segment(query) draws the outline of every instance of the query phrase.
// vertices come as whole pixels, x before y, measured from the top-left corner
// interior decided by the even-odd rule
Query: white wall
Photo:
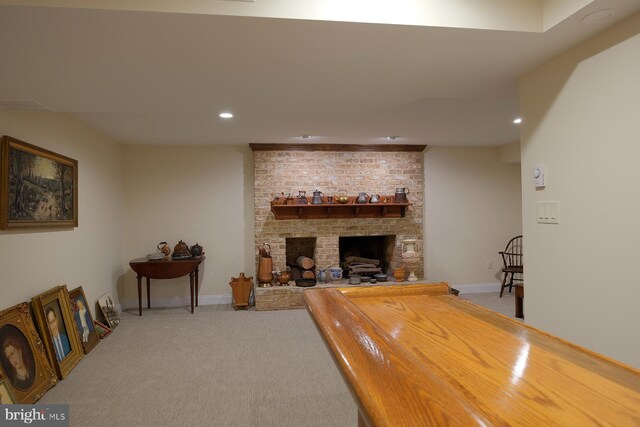
[[[123,271],[121,254],[122,202],[121,146],[67,115],[45,112],[0,112],[0,133],[78,160],[78,184],[79,224],[78,228],[37,230],[0,230],[0,310],[24,301],[59,284],[67,284],[69,290],[82,285],[89,300],[94,301],[104,293],[110,293],[117,299],[116,281]]]
[[[167,241],[172,249],[182,239],[190,246],[197,242],[203,247],[207,258],[200,270],[200,304],[230,302],[231,289],[228,283],[241,272],[255,277],[254,264],[253,157],[249,147],[199,146],[124,146],[125,207],[124,250],[125,266],[131,259],[142,257],[155,250],[158,242]],[[188,276],[173,280],[152,280],[152,306],[170,306],[187,304],[189,296]],[[129,268],[124,278],[125,306],[137,308],[137,284],[135,274]]]
[[[473,285],[488,290],[489,283],[494,290],[501,279],[500,272],[502,262],[498,252],[503,249],[510,238],[521,233],[521,181],[519,164],[500,162],[499,148],[456,148],[432,147],[425,155],[425,262],[427,279],[433,281],[448,281],[452,286],[463,285]],[[489,261],[493,264],[493,269],[488,268]],[[474,290],[464,286],[466,292]]]
[[[640,14],[636,14],[619,25],[580,45],[521,78],[523,206],[523,227],[526,240],[526,285],[525,312],[527,323],[640,368],[640,309],[640,277],[638,273],[640,230],[638,223],[640,216],[640,123],[638,117],[640,102]],[[536,201],[555,200],[560,202],[560,223],[556,225],[536,224]],[[536,192],[528,182],[534,163],[546,162],[549,172],[549,183],[546,189]]]

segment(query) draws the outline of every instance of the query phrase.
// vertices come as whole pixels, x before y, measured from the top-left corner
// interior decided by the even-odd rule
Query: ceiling
[[[393,24],[192,13],[108,10],[53,7],[0,5],[0,108],[15,109],[16,102],[38,103],[49,111],[69,113],[123,144],[182,144],[327,143],[371,144],[390,143],[384,137],[397,134],[394,144],[426,144],[434,146],[497,146],[519,141],[519,129],[511,122],[518,114],[518,77],[561,52],[640,10],[640,0],[594,0],[545,32],[493,30]],[[588,24],[581,22],[585,14],[602,9],[616,10],[609,20]],[[227,120],[217,117],[221,111],[232,111],[236,117]],[[302,134],[313,136],[302,141]]]

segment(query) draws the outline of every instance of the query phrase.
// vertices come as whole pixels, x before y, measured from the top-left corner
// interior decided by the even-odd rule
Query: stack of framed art
[[[28,303],[24,302],[0,312],[0,403],[12,403],[31,404],[37,401],[60,380],[64,379],[86,354],[92,350],[100,340],[96,324],[91,314],[83,288],[79,287],[69,292],[65,284],[55,287],[32,298],[31,310]]]

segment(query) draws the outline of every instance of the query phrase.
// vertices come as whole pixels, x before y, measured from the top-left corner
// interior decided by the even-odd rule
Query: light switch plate
[[[549,224],[559,224],[559,201],[538,201],[537,204],[537,213],[536,215],[538,223]]]

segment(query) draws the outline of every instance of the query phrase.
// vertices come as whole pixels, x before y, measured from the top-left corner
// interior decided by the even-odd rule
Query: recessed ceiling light
[[[514,119],[513,122],[515,124],[520,124],[522,122],[522,118],[520,117],[518,117]]]
[[[605,9],[601,10],[595,11],[584,16],[581,20],[582,22],[587,24],[596,23],[602,22],[610,18],[614,15],[615,11],[614,9]]]
[[[390,135],[392,136],[387,136],[386,139],[391,140],[395,140],[399,137],[396,135]]]
[[[224,112],[219,114],[219,117],[227,119],[228,118],[232,118],[234,117],[232,113],[228,112]]]
[[[307,139],[311,138],[311,135],[306,134],[304,134],[299,137],[303,139]]]

